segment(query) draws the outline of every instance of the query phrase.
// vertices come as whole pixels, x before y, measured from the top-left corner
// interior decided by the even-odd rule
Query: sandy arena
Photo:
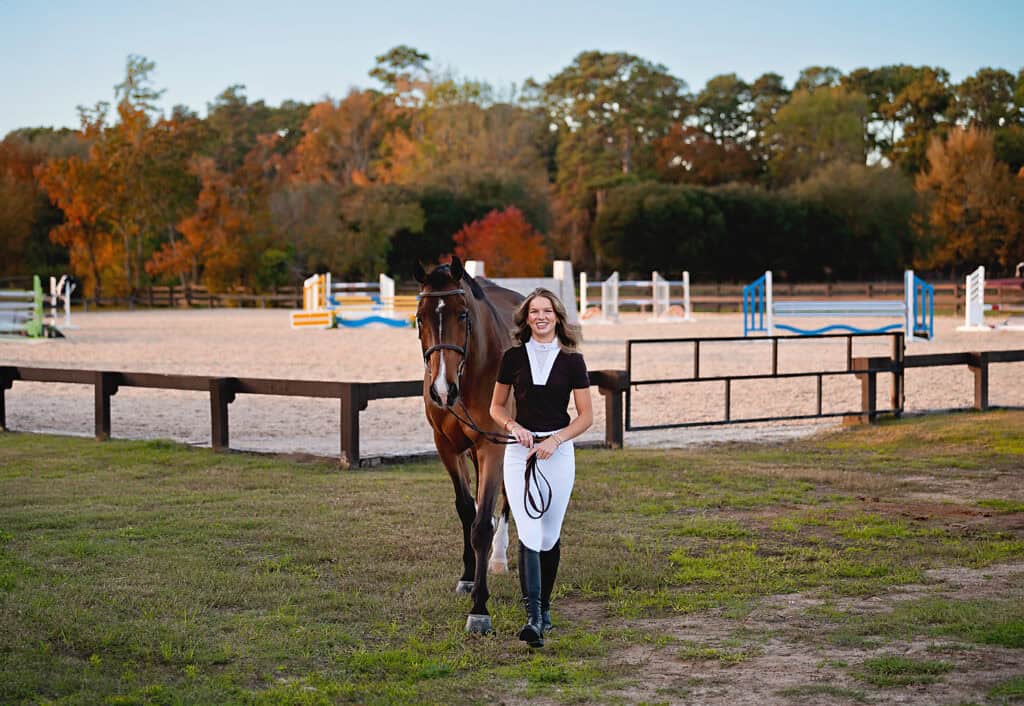
[[[0,365],[10,365],[198,375],[340,381],[408,380],[423,377],[420,349],[415,330],[383,328],[292,331],[286,310],[219,309],[76,313],[65,339],[29,343],[23,339],[0,339]],[[230,407],[231,448],[335,456],[340,453],[338,402],[329,400],[240,395]],[[206,393],[123,388],[111,399],[114,438],[166,438],[197,445],[210,444],[209,399]],[[6,394],[8,427],[12,430],[92,436],[93,432],[93,390],[89,386],[17,382]],[[586,324],[582,349],[591,370],[625,368],[626,339],[733,336],[742,334],[741,315],[698,313],[693,323],[649,323],[641,314],[628,315],[617,325]],[[363,457],[415,454],[434,450],[421,398],[373,401],[361,417],[361,444]],[[635,425],[723,418],[724,384],[710,382],[640,387],[632,399]],[[712,427],[626,433],[626,446],[675,446],[729,440],[769,440],[809,434],[840,423],[835,420]],[[733,383],[732,418],[815,413],[816,378]],[[966,366],[908,370],[906,377],[907,412],[968,407],[973,403],[973,377]],[[1024,348],[1024,332],[957,333],[962,318],[938,317],[935,341],[909,344],[907,354]],[[701,375],[771,372],[770,346],[765,341],[704,344],[701,357]],[[690,344],[656,344],[633,349],[634,379],[690,376],[693,364]],[[790,340],[780,345],[779,366],[782,372],[842,368],[845,363],[845,338],[830,342]],[[1024,407],[1024,377],[1020,363],[994,365],[990,370],[990,404]],[[859,405],[859,382],[846,376],[823,380],[824,411],[851,411]],[[889,355],[888,338],[856,341],[853,355]],[[584,439],[603,439],[603,398],[593,389],[596,423]],[[878,407],[889,407],[889,381],[880,377]]]

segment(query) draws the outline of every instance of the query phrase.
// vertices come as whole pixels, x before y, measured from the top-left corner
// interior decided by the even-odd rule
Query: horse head
[[[462,374],[469,358],[473,331],[473,304],[475,283],[466,274],[461,261],[457,256],[453,256],[451,263],[437,266],[429,274],[417,263],[414,275],[421,287],[416,319],[426,371],[430,381],[429,394],[432,401],[442,407],[450,407],[458,401],[462,384]]]

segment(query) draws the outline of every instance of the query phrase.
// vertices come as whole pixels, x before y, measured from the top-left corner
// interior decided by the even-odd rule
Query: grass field
[[[438,462],[350,472],[325,462],[240,454],[218,454],[165,442],[105,442],[24,434],[0,435],[0,703],[148,704],[493,703],[888,703],[1005,704],[1024,700],[1024,412],[917,417],[784,444],[723,445],[677,451],[581,451],[576,488],[563,535],[563,564],[553,608],[556,627],[543,651],[531,651],[514,638],[522,622],[516,574],[491,577],[494,636],[468,638],[462,631],[470,601],[451,592],[460,571],[461,539],[450,483]]]

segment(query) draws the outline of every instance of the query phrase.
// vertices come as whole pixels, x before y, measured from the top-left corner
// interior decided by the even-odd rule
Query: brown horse
[[[427,274],[418,264],[415,275],[421,286],[417,322],[426,370],[423,393],[427,418],[433,429],[436,448],[454,484],[456,507],[463,529],[464,549],[463,556],[464,570],[455,591],[471,594],[473,604],[465,629],[470,632],[489,633],[493,628],[488,610],[487,568],[493,540],[492,572],[507,571],[508,503],[506,499],[496,532],[493,517],[497,495],[502,486],[504,447],[509,438],[490,418],[489,407],[503,351],[512,345],[513,312],[524,297],[482,278],[470,278],[458,257],[453,257],[450,265],[440,265]],[[474,464],[476,479],[476,497],[472,492],[468,461]]]

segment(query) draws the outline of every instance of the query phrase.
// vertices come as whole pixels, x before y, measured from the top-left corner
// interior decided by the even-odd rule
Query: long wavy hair
[[[526,343],[531,337],[532,333],[527,321],[531,302],[538,297],[544,297],[550,301],[556,316],[556,325],[555,329],[556,337],[563,349],[571,352],[576,350],[582,339],[582,330],[580,326],[570,323],[565,307],[558,297],[551,291],[541,286],[532,291],[516,310],[514,316],[515,327],[512,332],[514,339],[521,345]]]

